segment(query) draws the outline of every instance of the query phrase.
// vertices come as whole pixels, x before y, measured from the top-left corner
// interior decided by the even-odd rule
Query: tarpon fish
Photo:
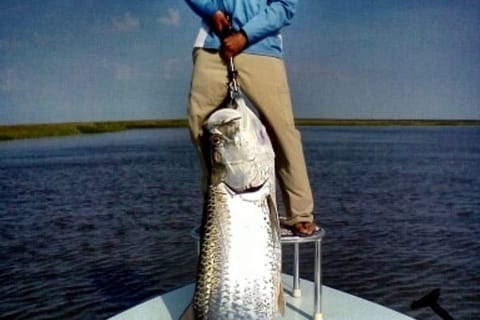
[[[193,307],[196,320],[213,320],[236,319],[266,320],[275,319],[284,311],[283,292],[281,286],[281,250],[279,224],[275,196],[275,181],[274,154],[271,143],[265,128],[257,117],[245,104],[243,97],[236,100],[236,108],[225,108],[215,111],[207,120],[204,127],[209,137],[211,165],[211,174],[201,234],[200,253]]]

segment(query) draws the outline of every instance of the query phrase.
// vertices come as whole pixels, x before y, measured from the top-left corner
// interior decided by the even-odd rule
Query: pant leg
[[[217,52],[209,51],[202,49],[195,49],[193,53],[193,61],[194,65],[193,69],[187,114],[191,139],[197,151],[202,171],[202,179],[201,183],[202,191],[205,193],[207,189],[208,177],[208,159],[206,159],[209,150],[205,150],[205,143],[203,135],[203,123],[208,117],[224,100],[228,92],[228,86],[227,67]]]
[[[290,225],[299,222],[313,222],[313,198],[305,162],[300,132],[295,127],[290,95],[284,62],[279,58],[247,54],[242,54],[234,58],[238,73],[240,88],[249,99],[258,109],[269,132],[276,156],[276,169],[282,195],[285,206],[287,219],[286,223]]]

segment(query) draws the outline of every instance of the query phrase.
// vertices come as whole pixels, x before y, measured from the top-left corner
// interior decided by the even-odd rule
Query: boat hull
[[[412,318],[390,309],[369,301],[332,288],[326,286],[322,286],[322,291],[323,319],[328,320],[383,320],[387,319],[392,320],[414,320]],[[194,291],[194,284],[190,284],[182,287],[133,307],[117,315],[110,318],[109,320],[177,320],[192,299]],[[292,276],[283,274],[282,278],[285,294],[287,308],[285,314],[281,319],[289,320],[298,319],[312,319],[314,307],[314,301],[313,297],[314,285],[311,281],[301,279],[300,284],[302,296],[298,298],[293,297]]]

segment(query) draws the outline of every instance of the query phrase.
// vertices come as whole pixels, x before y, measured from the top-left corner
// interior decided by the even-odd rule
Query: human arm
[[[206,21],[210,22],[211,19],[214,15],[218,9],[214,2],[207,0],[185,0],[185,1],[190,8],[198,15],[203,19]]]
[[[277,34],[284,26],[288,25],[293,17],[297,0],[272,0],[268,5],[263,8],[254,16],[244,23],[240,31],[233,34],[223,39],[221,52],[222,56],[226,59],[233,57],[241,52],[250,44],[259,41],[268,36]]]
[[[246,36],[249,43],[254,43],[270,35],[278,33],[282,27],[289,25],[295,13],[296,7],[298,0],[272,0],[266,7],[242,26],[242,30]]]
[[[211,26],[216,34],[222,39],[231,29],[231,24],[229,19],[224,12],[220,11],[217,7],[212,1],[204,0],[185,0],[192,10]]]

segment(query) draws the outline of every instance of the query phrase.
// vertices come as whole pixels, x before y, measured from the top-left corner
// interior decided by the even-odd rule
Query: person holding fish
[[[239,81],[243,92],[257,109],[271,139],[276,158],[275,163],[277,176],[286,212],[286,218],[282,223],[298,236],[307,236],[313,234],[318,228],[314,221],[313,211],[314,207],[313,198],[304,157],[301,136],[295,126],[285,67],[282,59],[283,43],[280,32],[282,28],[290,24],[295,12],[297,0],[185,0],[190,8],[201,17],[202,24],[194,45],[193,58],[194,62],[188,108],[188,120],[191,137],[198,151],[203,172],[203,192],[207,189],[208,165],[205,160],[207,151],[202,143],[203,135],[203,125],[207,117],[224,101],[227,90],[227,72],[226,61],[234,57]]]

